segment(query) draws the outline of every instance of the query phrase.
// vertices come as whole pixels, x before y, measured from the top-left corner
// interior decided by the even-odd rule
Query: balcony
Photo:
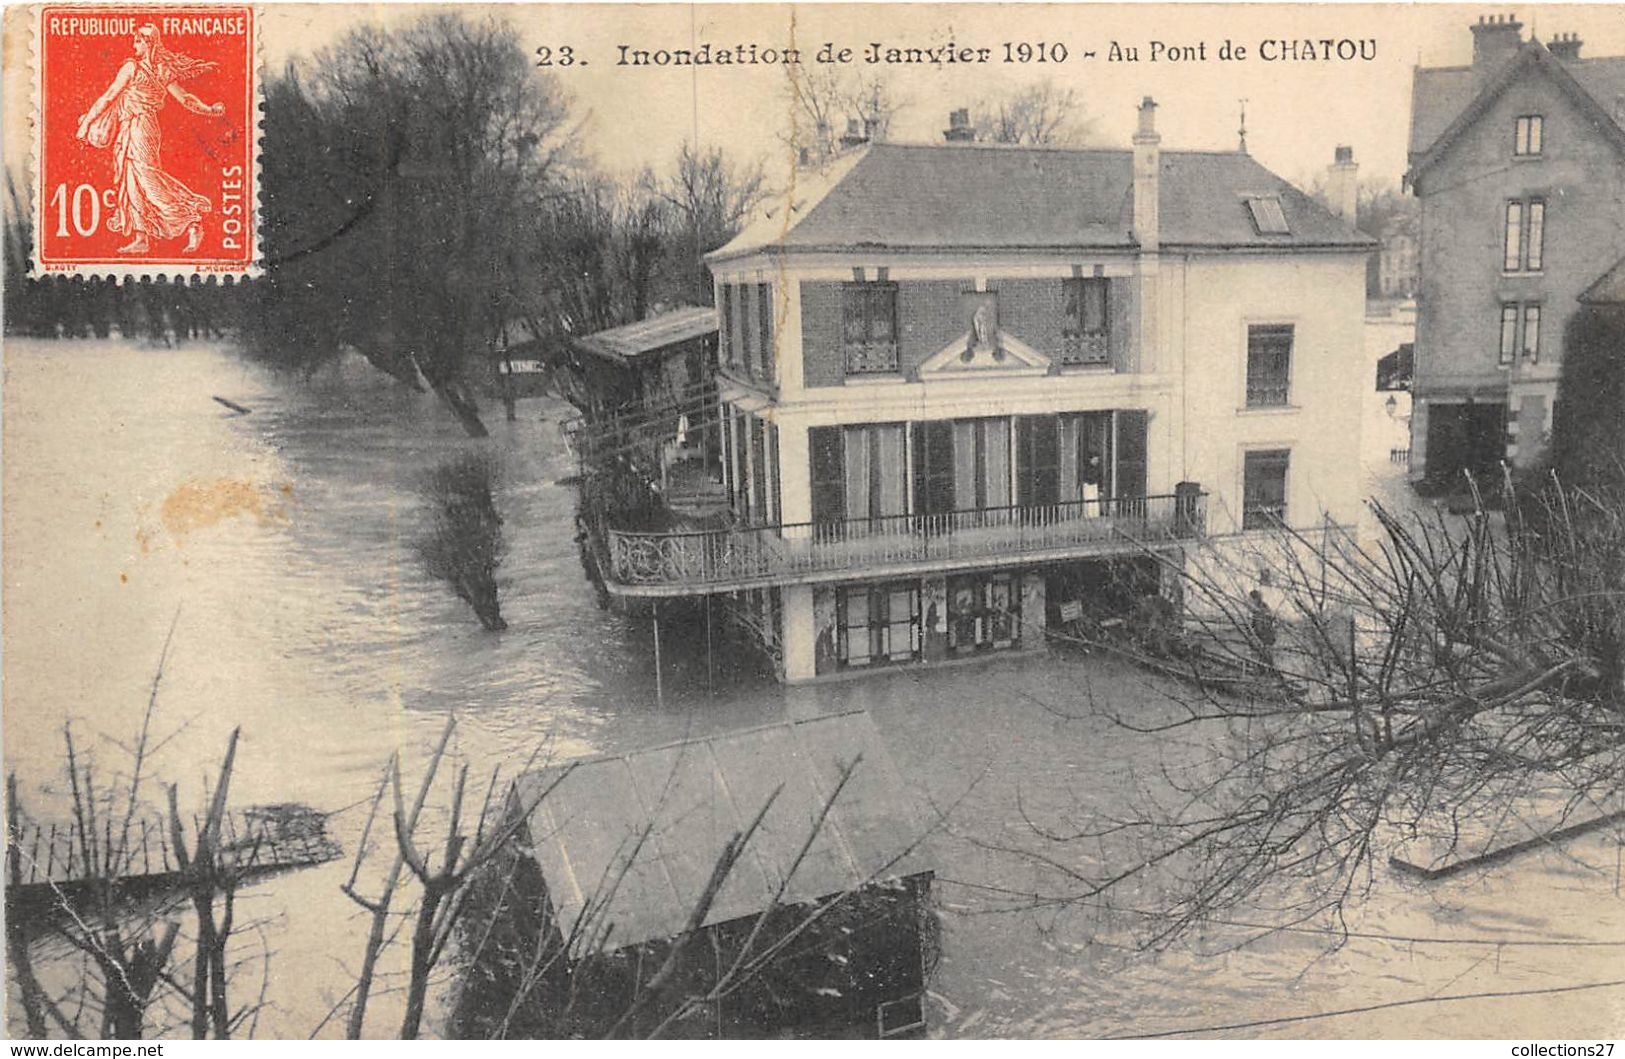
[[[1127,554],[1200,536],[1205,526],[1204,494],[1193,492],[1187,495],[1169,495],[887,517],[843,522],[807,523],[702,532],[652,533],[605,530],[605,573],[611,590],[634,596],[673,596],[865,577],[898,576],[936,571]]]

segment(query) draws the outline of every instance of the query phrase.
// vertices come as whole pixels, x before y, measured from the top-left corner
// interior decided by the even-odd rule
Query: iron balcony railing
[[[627,586],[707,587],[796,580],[806,576],[849,573],[922,564],[950,566],[961,561],[1055,553],[1104,554],[1129,552],[1146,545],[1199,536],[1205,527],[1205,495],[1193,493],[884,517],[838,522],[817,522],[699,532],[651,533],[605,529],[611,580]]]

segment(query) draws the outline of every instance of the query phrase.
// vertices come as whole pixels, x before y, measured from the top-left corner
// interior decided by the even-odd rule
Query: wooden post
[[[505,362],[506,372],[500,373],[501,381],[501,395],[505,411],[506,420],[512,422],[517,420],[516,405],[516,398],[513,387],[513,362],[510,356],[505,356]]]
[[[712,628],[712,596],[708,594],[705,598],[705,620],[706,642],[707,677],[708,696],[714,696]]]
[[[654,664],[657,698],[657,703],[664,705],[663,692],[663,684],[661,660],[660,630],[659,619],[659,606],[658,601],[653,604],[653,632]]]

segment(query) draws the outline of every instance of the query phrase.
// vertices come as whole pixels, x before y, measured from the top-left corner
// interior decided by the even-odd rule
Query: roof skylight
[[[1279,196],[1248,196],[1245,201],[1255,228],[1261,234],[1290,234],[1290,228],[1284,214]]]

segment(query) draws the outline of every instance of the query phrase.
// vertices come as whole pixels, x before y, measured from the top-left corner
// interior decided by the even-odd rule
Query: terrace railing
[[[1050,554],[1123,554],[1153,544],[1199,536],[1205,528],[1204,494],[1192,493],[883,517],[837,522],[816,522],[699,532],[651,533],[605,530],[610,580],[629,586],[707,587],[794,581],[802,577],[914,566],[950,567],[962,561]]]

